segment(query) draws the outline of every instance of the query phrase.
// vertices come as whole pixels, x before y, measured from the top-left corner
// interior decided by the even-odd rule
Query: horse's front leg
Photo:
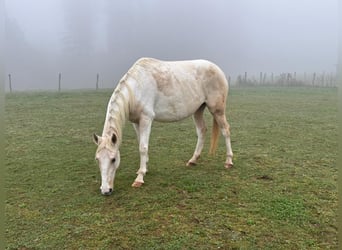
[[[137,175],[138,175],[132,185],[132,187],[140,187],[144,183],[143,179],[147,171],[148,153],[148,148],[150,132],[151,132],[152,119],[146,116],[143,116],[139,121],[139,125],[138,129],[139,133],[136,134],[139,135],[139,141],[140,163],[140,167],[138,171],[137,170]]]

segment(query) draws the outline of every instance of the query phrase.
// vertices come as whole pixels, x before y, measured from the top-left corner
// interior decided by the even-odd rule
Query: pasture
[[[92,91],[17,93],[7,94],[5,103],[6,121],[5,141],[6,191],[5,210],[6,225],[5,236],[8,249],[337,249],[337,243],[337,114],[337,92],[336,88],[274,87],[232,87],[229,94],[227,115],[231,126],[234,167],[228,171],[223,167],[225,158],[225,145],[221,136],[216,156],[208,156],[212,117],[205,111],[208,130],[204,151],[197,166],[189,167],[184,166],[192,155],[197,139],[193,122],[191,118],[178,123],[154,123],[151,133],[149,171],[145,177],[145,184],[139,189],[131,188],[139,162],[138,147],[133,127],[126,122],[121,149],[121,163],[115,179],[113,195],[106,197],[100,194],[100,174],[94,158],[96,147],[92,141],[92,132],[101,133],[107,104],[112,90]]]

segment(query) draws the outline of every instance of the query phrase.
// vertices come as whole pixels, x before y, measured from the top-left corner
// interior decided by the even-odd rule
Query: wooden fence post
[[[241,75],[238,75],[238,76],[236,81],[238,85],[242,85],[243,84]]]
[[[58,90],[60,93],[61,89],[61,73],[59,73],[58,84]]]
[[[263,76],[263,82],[261,83],[265,84],[266,83],[267,73],[265,72]]]
[[[330,76],[329,86],[332,87],[334,86],[334,80],[333,82],[334,77],[332,72],[331,71]]]
[[[9,87],[11,93],[12,91],[12,87],[11,74],[8,74],[9,82]]]
[[[315,86],[316,73],[313,73],[312,84],[312,86]]]
[[[96,82],[96,90],[98,90],[99,86],[98,87],[99,79],[99,73],[97,73]]]

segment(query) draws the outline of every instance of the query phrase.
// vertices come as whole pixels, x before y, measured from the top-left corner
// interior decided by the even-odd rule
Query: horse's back
[[[145,71],[144,74],[151,76],[155,82],[160,88],[166,85],[186,85],[187,82],[189,87],[194,87],[194,85],[221,85],[220,88],[228,88],[228,83],[223,72],[217,65],[210,61],[202,59],[191,60],[177,61],[164,61],[153,58],[141,58],[136,62],[132,68],[139,68],[139,72]]]

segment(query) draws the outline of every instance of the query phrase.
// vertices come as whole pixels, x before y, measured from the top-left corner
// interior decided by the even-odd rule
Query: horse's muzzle
[[[113,190],[114,189],[110,188],[109,191],[103,192],[101,190],[102,195],[107,196],[111,195]]]

